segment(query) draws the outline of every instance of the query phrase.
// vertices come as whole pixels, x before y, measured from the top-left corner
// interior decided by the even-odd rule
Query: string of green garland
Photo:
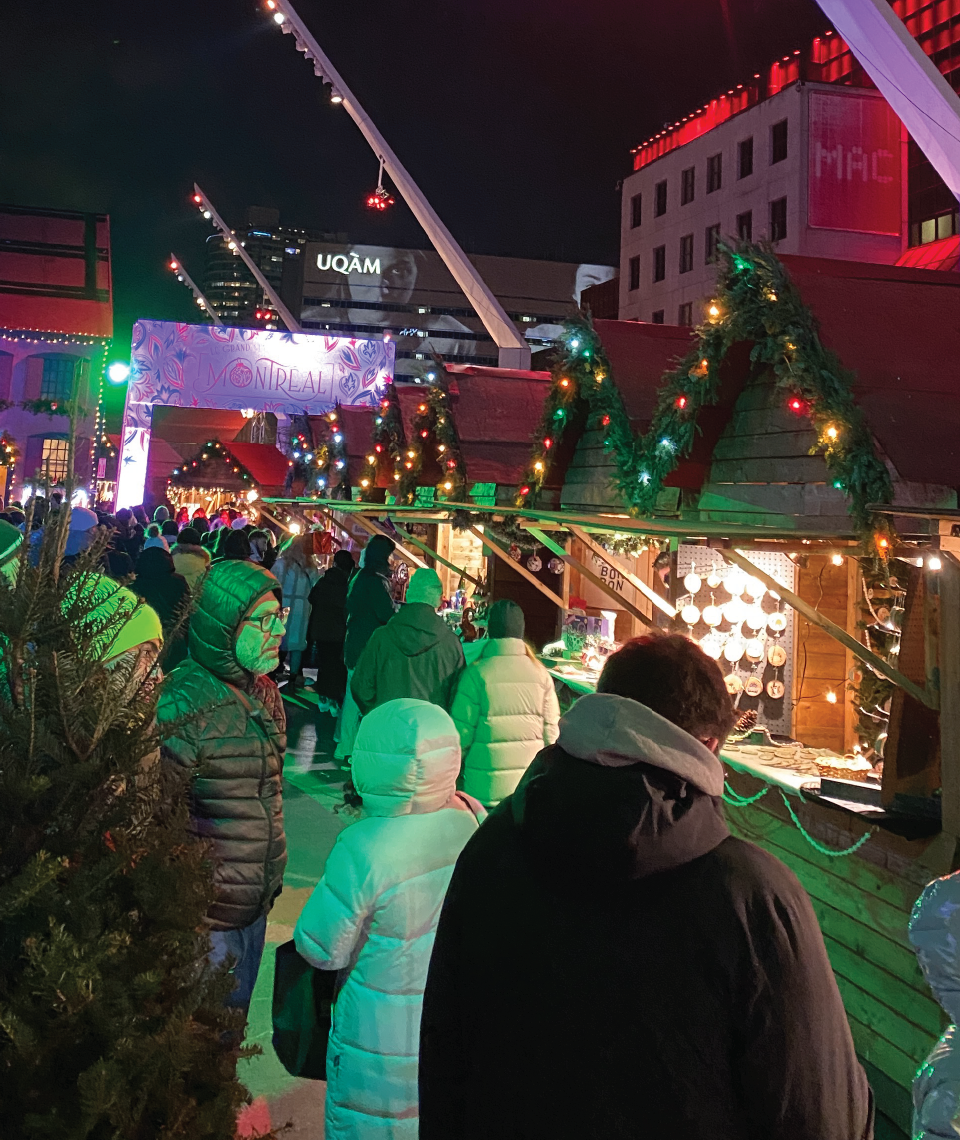
[[[801,298],[782,263],[768,247],[743,242],[735,248],[720,244],[721,262],[715,296],[707,308],[707,321],[696,329],[697,343],[677,367],[664,376],[650,427],[635,448],[635,462],[628,475],[637,482],[626,500],[637,513],[651,513],[664,481],[693,445],[698,409],[718,403],[721,365],[732,344],[751,342],[751,364],[769,368],[789,407],[812,422],[817,438],[811,454],[822,453],[835,486],[849,497],[849,512],[857,532],[871,553],[884,555],[894,536],[889,520],[868,510],[868,504],[891,502],[892,486],[887,468],[877,456],[871,434],[853,396],[854,376],[820,340],[816,320]]]
[[[6,467],[13,466],[19,455],[15,440],[5,431],[0,434],[0,467]]]
[[[591,322],[588,318],[566,323],[556,362],[552,370],[552,383],[543,406],[531,456],[525,468],[515,498],[515,507],[537,506],[558,447],[571,425],[585,421],[588,426],[602,430],[604,451],[613,452],[616,468],[616,485],[628,503],[632,503],[632,491],[635,480],[635,441],[621,395],[613,380],[609,361]]]
[[[395,493],[402,479],[404,456],[406,442],[396,386],[391,383],[384,394],[374,419],[371,450],[367,455],[360,479],[359,500],[365,502],[376,501],[378,478],[382,470],[387,469],[395,486],[391,493]]]
[[[397,503],[410,504],[416,502],[417,491],[424,464],[424,449],[429,446],[434,447],[442,478],[436,488],[437,500],[464,501],[467,493],[465,464],[450,405],[447,382],[441,376],[432,384],[424,386],[421,400],[413,420],[411,438],[407,441],[397,493]]]
[[[348,499],[350,495],[347,455],[340,414],[340,404],[332,411],[310,423],[305,417],[291,436],[290,453],[293,464],[288,482],[303,481],[305,495],[322,498]]]

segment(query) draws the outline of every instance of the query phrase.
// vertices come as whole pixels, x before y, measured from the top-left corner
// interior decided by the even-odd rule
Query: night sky
[[[377,162],[346,113],[326,103],[320,81],[256,0],[94,0],[33,0],[23,6],[8,0],[0,14],[0,202],[105,211],[111,214],[117,344],[127,343],[136,316],[189,319],[197,312],[190,296],[164,267],[171,249],[199,276],[207,225],[187,200],[195,178],[234,225],[248,203],[277,206],[285,224],[346,232],[354,242],[425,245],[423,234],[401,201],[384,216],[365,210],[362,197],[376,185]],[[352,0],[300,0],[298,10],[456,237],[469,252],[617,263],[619,182],[629,171],[629,148],[826,28],[826,20],[812,0],[547,0],[407,0],[389,5]]]

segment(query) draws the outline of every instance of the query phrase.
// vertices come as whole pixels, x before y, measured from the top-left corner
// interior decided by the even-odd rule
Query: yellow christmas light
[[[721,313],[720,307],[718,306],[716,302],[712,302],[707,308],[708,317],[712,320],[716,320],[720,317]]]
[[[825,434],[832,442],[838,438],[839,432],[835,425],[830,424],[826,429]]]

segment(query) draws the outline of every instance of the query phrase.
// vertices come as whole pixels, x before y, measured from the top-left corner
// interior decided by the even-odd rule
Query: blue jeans
[[[265,914],[245,928],[210,932],[212,949],[207,959],[211,966],[219,966],[229,957],[234,959],[231,971],[234,978],[234,989],[226,1001],[229,1006],[248,1012],[260,965],[264,948],[267,919]]]

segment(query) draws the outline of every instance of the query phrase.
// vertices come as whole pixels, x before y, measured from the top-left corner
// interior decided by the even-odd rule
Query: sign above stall
[[[146,478],[153,408],[174,407],[271,412],[282,415],[320,415],[339,405],[377,406],[384,389],[394,378],[396,349],[392,339],[337,337],[322,334],[186,324],[142,319],[134,325],[129,379],[123,423],[117,507],[137,505],[142,499]]]

